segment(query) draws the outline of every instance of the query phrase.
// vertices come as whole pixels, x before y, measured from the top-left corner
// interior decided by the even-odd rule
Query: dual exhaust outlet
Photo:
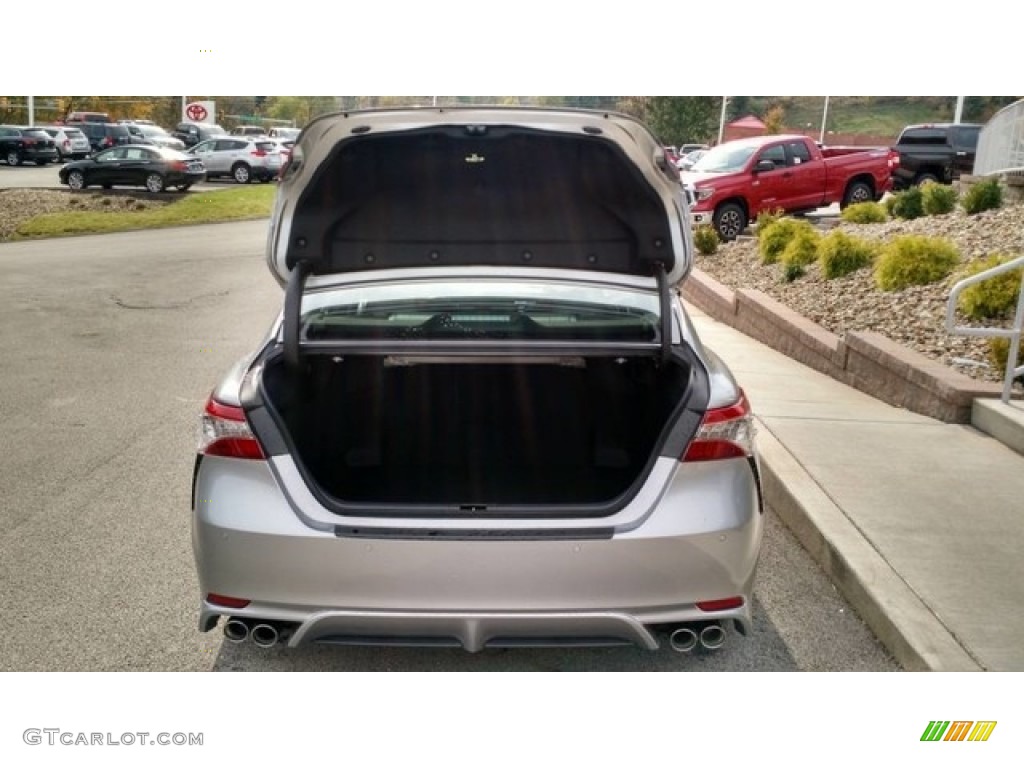
[[[224,627],[224,635],[227,640],[236,644],[241,644],[250,639],[256,646],[263,648],[270,648],[285,640],[290,633],[286,627],[279,622],[268,621],[254,622],[236,618],[229,618]]]
[[[698,644],[705,649],[710,650],[721,648],[724,644],[726,636],[725,630],[718,622],[703,626],[689,627],[685,626],[675,630],[669,635],[669,644],[673,650],[682,653],[692,652]]]

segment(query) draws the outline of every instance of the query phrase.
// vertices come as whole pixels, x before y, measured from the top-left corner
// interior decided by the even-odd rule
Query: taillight
[[[23,138],[23,142],[25,146],[31,146],[36,144],[36,140],[31,138]]]
[[[256,149],[251,152],[251,156],[258,157],[265,157],[268,153],[264,150],[260,149]]]
[[[702,611],[709,612],[714,612],[734,609],[741,607],[744,603],[744,599],[741,595],[727,598],[715,600],[698,601],[695,606]]]
[[[184,172],[188,170],[188,164],[184,161],[177,160],[172,162],[170,165],[171,170]]]
[[[239,609],[247,607],[251,601],[247,599],[221,595],[216,593],[208,593],[206,597],[207,602],[225,607]]]
[[[201,418],[201,434],[198,449],[199,453],[209,456],[218,456],[245,459],[265,459],[262,448],[250,429],[242,407],[226,405],[217,401],[211,396],[208,400]]]
[[[733,404],[725,407],[708,410],[697,434],[686,450],[682,460],[691,462],[750,457],[753,453],[754,428],[749,403],[741,389],[739,400]]]

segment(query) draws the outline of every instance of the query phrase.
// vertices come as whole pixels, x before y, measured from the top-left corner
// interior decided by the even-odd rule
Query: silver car
[[[280,182],[267,239],[268,267],[284,288],[283,310],[263,341],[214,389],[204,410],[193,488],[193,542],[200,587],[199,628],[207,632],[221,622],[227,640],[265,647],[309,643],[456,646],[472,651],[495,647],[632,644],[647,649],[719,648],[732,630],[750,630],[753,581],[763,530],[762,504],[749,403],[729,371],[699,340],[673,288],[691,268],[692,244],[681,187],[652,133],[627,116],[595,112],[449,108],[328,114],[306,127]]]
[[[87,136],[75,126],[40,126],[55,142],[58,155],[57,162],[84,158],[90,154],[92,150]]]
[[[201,142],[190,149],[188,153],[201,159],[206,169],[208,178],[228,176],[238,183],[245,184],[255,180],[265,183],[277,177],[285,160],[276,142],[268,138],[256,138],[236,136],[223,136]]]

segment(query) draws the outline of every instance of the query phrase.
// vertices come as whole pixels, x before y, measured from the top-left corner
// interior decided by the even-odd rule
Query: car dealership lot
[[[628,649],[491,651],[476,655],[444,650],[312,648],[268,651],[227,643],[219,631],[200,635],[195,626],[196,585],[189,532],[189,490],[198,414],[210,389],[232,362],[254,344],[280,306],[281,292],[266,270],[262,248],[265,222],[188,227],[168,236],[165,230],[0,245],[0,335],[12,361],[4,370],[5,429],[0,440],[0,475],[5,479],[0,514],[0,597],[12,621],[0,638],[0,668],[13,670],[398,669],[746,670],[767,669],[893,669],[893,663],[790,536],[770,517],[755,594],[754,633],[746,639],[731,633],[726,647],[714,653],[689,655]]]

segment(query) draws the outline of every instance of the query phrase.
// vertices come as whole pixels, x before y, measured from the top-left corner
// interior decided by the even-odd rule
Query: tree
[[[752,112],[749,96],[729,96],[727,104],[727,116],[730,121],[738,119],[746,116]]]
[[[774,105],[765,114],[763,121],[766,127],[766,133],[770,135],[776,135],[782,133],[785,114],[785,109],[780,105]]]
[[[708,141],[712,137],[716,123],[716,109],[720,108],[720,98],[714,97],[642,97],[644,100],[642,117],[657,136],[666,144],[675,145]]]

